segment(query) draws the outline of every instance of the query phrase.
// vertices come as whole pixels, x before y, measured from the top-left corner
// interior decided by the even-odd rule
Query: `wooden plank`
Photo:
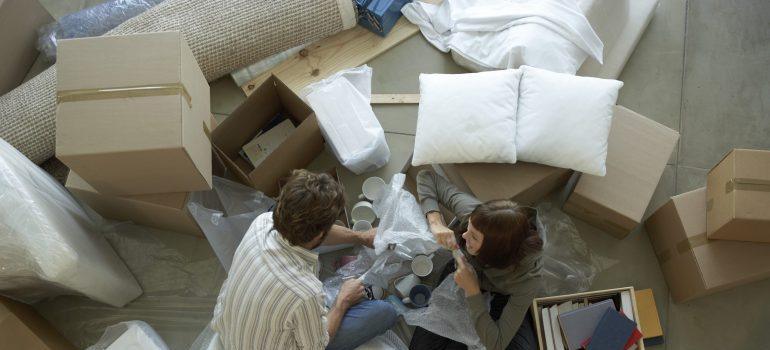
[[[419,32],[418,28],[402,16],[385,38],[381,37],[360,26],[346,30],[312,44],[298,54],[248,82],[240,88],[248,95],[268,78],[270,74],[274,74],[296,93],[309,84],[323,79],[340,70],[360,66]],[[422,0],[431,3],[440,3],[442,0]]]
[[[420,94],[371,94],[371,104],[418,104],[420,99]]]

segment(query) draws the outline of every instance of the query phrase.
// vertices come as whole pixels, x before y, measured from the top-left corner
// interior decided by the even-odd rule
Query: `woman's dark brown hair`
[[[482,265],[497,268],[504,268],[518,264],[526,256],[542,249],[543,243],[537,232],[537,228],[534,224],[536,213],[534,209],[519,206],[510,200],[494,200],[478,205],[470,215],[469,219],[475,229],[483,233],[483,241],[476,257]]]
[[[303,170],[294,170],[287,183],[282,189],[273,213],[273,223],[276,230],[293,245],[302,245],[311,241],[320,234],[327,234],[344,208],[345,203],[343,187],[329,174],[322,173],[318,174]]]

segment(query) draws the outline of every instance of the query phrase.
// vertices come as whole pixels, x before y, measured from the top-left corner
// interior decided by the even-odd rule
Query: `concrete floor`
[[[673,195],[685,192],[705,185],[705,174],[730,148],[739,147],[770,149],[770,23],[770,2],[763,0],[661,0],[651,23],[619,79],[625,82],[618,103],[679,131],[681,135],[679,146],[671,158],[648,210],[652,211]],[[132,263],[141,267],[141,281],[148,293],[125,309],[117,310],[75,297],[62,297],[40,304],[37,308],[81,347],[98,338],[104,326],[142,316],[155,327],[173,349],[182,349],[192,342],[191,336],[205,324],[224,276],[205,241],[170,233],[140,233],[131,237],[154,247],[150,255],[161,260],[161,267]],[[597,277],[592,289],[633,285],[636,289],[653,288],[666,338],[665,344],[652,349],[768,349],[770,334],[764,330],[770,323],[770,304],[765,301],[770,292],[770,280],[755,283],[683,304],[675,304],[671,299],[646,233],[640,228],[625,239],[618,240],[576,219],[581,235],[597,254],[620,261]],[[463,71],[448,56],[433,48],[418,34],[369,63],[374,69],[373,93],[418,93],[418,74],[431,72],[458,73]],[[395,161],[379,174],[386,177],[399,170],[412,148],[417,112],[416,105],[375,106],[375,111],[386,131]],[[223,119],[245,98],[229,77],[212,82],[212,111]],[[40,0],[55,17],[100,2],[95,0]],[[92,312],[97,318],[73,322],[74,313]],[[168,277],[160,279],[152,277],[162,266],[175,271]],[[349,174],[342,177],[349,189],[362,180]],[[319,167],[334,160],[318,160]]]

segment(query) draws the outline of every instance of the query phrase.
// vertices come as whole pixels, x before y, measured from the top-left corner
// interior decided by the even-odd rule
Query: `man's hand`
[[[457,285],[465,291],[466,297],[469,297],[480,294],[480,288],[478,278],[475,271],[471,265],[466,261],[465,257],[456,258],[457,269],[454,273],[454,279]]]
[[[354,278],[345,281],[342,285],[338,294],[335,304],[338,307],[340,307],[345,310],[356,304],[361,301],[364,296],[364,286],[360,280]]]
[[[373,249],[374,247],[373,243],[377,230],[377,228],[373,228],[369,230],[364,232],[360,232],[359,234],[360,244],[362,245]]]
[[[454,232],[450,229],[444,225],[439,223],[435,223],[430,225],[430,231],[432,232],[438,243],[440,245],[446,248],[446,249],[453,250],[458,248],[455,237]]]

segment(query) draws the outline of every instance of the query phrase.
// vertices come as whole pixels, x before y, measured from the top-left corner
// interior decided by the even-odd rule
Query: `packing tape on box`
[[[702,233],[676,243],[675,247],[679,256],[693,250],[698,247],[705,245],[709,243],[706,233]],[[671,249],[666,249],[656,255],[661,265],[664,264],[673,258],[673,248]]]
[[[750,191],[770,192],[770,180],[756,179],[737,178],[733,178],[726,183],[725,188],[725,193],[729,193],[735,190]]]
[[[168,84],[148,86],[141,86],[97,89],[84,89],[66,90],[57,92],[57,103],[100,100],[122,98],[149,97],[153,96],[176,95],[182,95],[186,100],[190,109],[192,106],[192,98],[184,86],[178,82],[174,84]]]

